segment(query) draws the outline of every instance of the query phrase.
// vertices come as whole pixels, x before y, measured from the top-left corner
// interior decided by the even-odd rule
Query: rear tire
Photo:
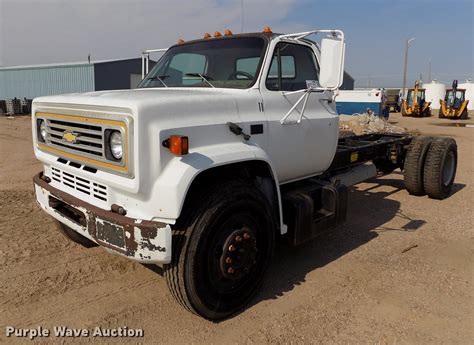
[[[439,111],[438,117],[441,119],[444,119],[445,117],[441,108]]]
[[[424,184],[425,190],[429,197],[436,199],[444,199],[450,195],[453,187],[457,165],[457,146],[455,140],[451,138],[438,138],[432,142],[425,161]]]
[[[424,136],[418,136],[413,139],[406,154],[404,165],[404,178],[405,186],[409,194],[419,196],[425,195],[425,192],[423,182],[423,176],[425,164],[425,159],[429,149],[432,138]]]
[[[261,192],[252,185],[238,181],[231,181],[214,186],[206,196],[199,195],[199,200],[189,204],[173,230],[173,247],[172,262],[165,266],[165,276],[172,295],[185,308],[209,320],[221,320],[241,310],[257,293],[273,255],[275,238],[275,226],[270,206]]]
[[[97,244],[85,237],[80,234],[64,224],[56,220],[56,224],[59,231],[67,238],[71,241],[81,245],[82,246],[86,248],[90,248],[98,246]]]

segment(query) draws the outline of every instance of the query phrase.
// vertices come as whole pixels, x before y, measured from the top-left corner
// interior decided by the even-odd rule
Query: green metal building
[[[118,89],[127,89],[134,88],[141,79],[141,58],[134,59],[112,60],[92,62],[24,66],[6,67],[0,68],[0,100],[17,98],[21,99],[25,98],[30,99],[41,96],[70,93],[96,91]]]

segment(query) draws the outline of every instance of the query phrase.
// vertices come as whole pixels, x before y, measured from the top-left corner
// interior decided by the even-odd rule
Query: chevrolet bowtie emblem
[[[72,144],[76,143],[77,139],[79,136],[80,135],[72,132],[66,131],[65,131],[62,136],[63,140],[69,143],[73,143]]]

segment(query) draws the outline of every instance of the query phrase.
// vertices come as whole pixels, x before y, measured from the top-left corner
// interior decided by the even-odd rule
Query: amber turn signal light
[[[189,148],[189,140],[187,136],[172,135],[167,139],[163,141],[162,145],[170,150],[170,152],[176,155],[183,155],[188,154]]]

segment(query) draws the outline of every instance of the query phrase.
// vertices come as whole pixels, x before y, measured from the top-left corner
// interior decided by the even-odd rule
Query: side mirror
[[[321,39],[321,47],[320,68],[319,83],[323,88],[332,89],[338,89],[342,84],[343,81],[344,67],[345,47],[344,36],[329,36]]]

